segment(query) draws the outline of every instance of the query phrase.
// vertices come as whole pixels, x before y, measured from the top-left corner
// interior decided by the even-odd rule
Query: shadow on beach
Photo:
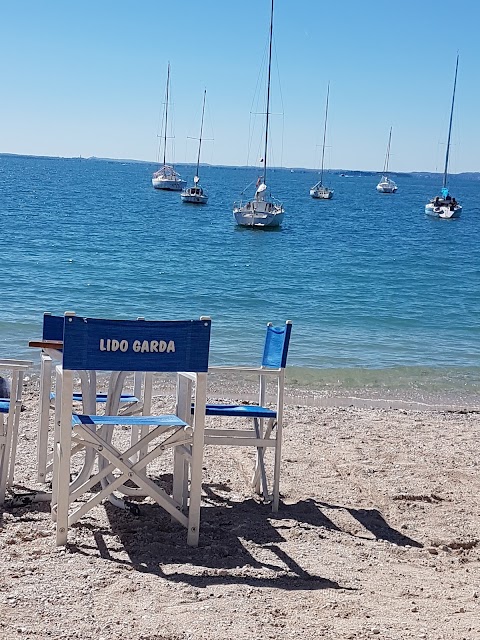
[[[140,515],[134,515],[106,503],[105,508],[110,527],[106,528],[83,521],[73,526],[83,531],[92,530],[93,540],[87,535],[82,542],[69,546],[70,552],[99,556],[129,569],[156,575],[168,581],[202,587],[226,583],[291,590],[342,589],[348,588],[334,581],[308,571],[282,549],[282,543],[305,534],[309,538],[308,553],[321,552],[322,539],[326,538],[329,531],[349,535],[333,522],[324,512],[333,509],[345,509],[373,534],[372,541],[387,540],[398,545],[421,547],[419,543],[391,528],[377,510],[345,508],[308,499],[289,504],[281,503],[279,513],[273,514],[270,505],[259,503],[252,499],[234,502],[224,496],[229,487],[205,484],[199,548],[187,547],[185,530],[171,519],[158,505],[140,504]],[[169,473],[156,480],[166,488],[172,479]]]

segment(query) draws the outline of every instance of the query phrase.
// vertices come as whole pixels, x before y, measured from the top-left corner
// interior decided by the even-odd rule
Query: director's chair
[[[187,544],[197,546],[199,537],[200,509],[206,391],[211,323],[209,318],[192,321],[103,320],[66,315],[64,321],[62,362],[56,366],[56,387],[60,395],[59,419],[55,431],[52,512],[56,521],[56,545],[66,545],[68,528],[90,510],[117,490],[123,491],[125,483],[133,484],[167,511],[172,517],[188,529]],[[182,420],[176,415],[142,416],[75,414],[72,410],[73,376],[75,371],[111,372],[113,382],[106,408],[118,405],[122,385],[118,383],[124,371],[167,372],[188,371],[195,384],[195,402],[200,409],[193,418]],[[172,447],[188,469],[188,480],[182,479],[184,492],[180,497],[169,495],[149,478],[147,472],[148,465]],[[103,462],[94,473],[79,486],[72,488],[70,481],[72,446],[94,450]],[[112,444],[111,434],[115,426],[128,426],[146,428],[141,438],[123,450]],[[78,502],[86,494],[86,501]]]

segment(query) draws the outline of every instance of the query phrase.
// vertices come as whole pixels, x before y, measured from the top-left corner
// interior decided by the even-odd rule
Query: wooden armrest
[[[63,341],[55,340],[36,340],[32,341],[29,341],[28,347],[47,349],[62,350],[63,346]]]

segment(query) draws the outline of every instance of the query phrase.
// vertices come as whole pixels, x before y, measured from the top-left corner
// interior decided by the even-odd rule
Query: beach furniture
[[[2,375],[2,383],[0,393],[0,506],[4,505],[6,489],[13,484],[19,422],[21,409],[24,373],[32,366],[32,362],[19,360],[5,359],[0,359],[0,375]],[[8,379],[9,385],[5,384]]]
[[[187,544],[197,546],[199,537],[200,507],[207,377],[211,322],[209,318],[189,321],[104,320],[80,317],[67,313],[64,320],[62,360],[56,366],[57,405],[59,418],[55,425],[52,516],[56,523],[56,545],[66,545],[68,528],[103,500],[112,496],[116,490],[128,495],[132,487],[159,504],[177,521],[187,528]],[[195,403],[199,410],[185,421],[177,415],[146,415],[144,409],[141,415],[128,416],[116,414],[127,372],[188,372],[183,374],[194,386]],[[75,372],[110,372],[110,379],[105,415],[77,414],[72,411],[73,377]],[[177,468],[183,472],[180,481],[174,477],[174,493],[170,495],[147,476],[147,466],[172,447],[175,453],[174,475]],[[70,478],[72,456],[81,448],[93,450],[99,459],[98,469],[79,485],[73,487]],[[145,428],[146,432],[133,444],[126,445],[126,450],[113,442],[112,436],[116,426],[122,429],[128,426]],[[186,403],[179,392],[179,404]]]
[[[206,404],[205,415],[242,419],[238,427],[229,424],[226,429],[222,429],[208,425],[205,429],[205,445],[214,445],[256,448],[256,461],[252,481],[252,487],[256,493],[261,494],[266,502],[272,502],[272,510],[277,512],[279,504],[279,489],[282,437],[285,370],[292,326],[291,321],[287,321],[284,326],[274,327],[270,322],[267,326],[263,354],[260,367],[223,367],[217,366],[209,367],[209,373],[235,374],[237,376],[254,373],[259,375],[258,404]],[[266,449],[273,449],[273,473],[269,483],[265,461]],[[273,380],[276,393],[271,407],[267,406],[267,383]],[[186,407],[181,407],[177,412],[179,416],[186,417]],[[202,409],[193,403],[190,410],[195,414]]]
[[[53,386],[53,371],[54,365],[60,363],[62,359],[62,352],[64,315],[56,316],[46,312],[43,317],[42,340],[38,342],[31,342],[30,346],[41,347],[40,366],[40,391],[39,424],[37,440],[37,481],[45,484],[53,468],[53,454],[48,455],[48,446],[50,411],[55,408],[55,400],[56,396]],[[143,372],[135,372],[132,391],[121,393],[120,402],[124,404],[121,412],[132,414],[141,412],[145,402],[148,408],[151,397],[151,375]],[[95,372],[81,373],[81,391],[74,390],[72,397],[73,401],[82,403],[82,413],[96,413],[95,405],[107,403],[107,393],[97,393],[96,388]],[[92,389],[95,395],[89,395],[86,389]]]

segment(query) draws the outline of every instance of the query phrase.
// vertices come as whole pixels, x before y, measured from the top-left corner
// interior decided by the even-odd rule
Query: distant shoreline
[[[56,160],[102,162],[157,165],[156,161],[102,157],[64,156],[32,155],[26,154],[4,153],[0,153],[0,157],[10,157],[34,159],[49,159]],[[356,169],[337,168],[324,171],[328,174],[338,174],[339,176],[346,177],[342,174],[348,174],[348,177],[356,176],[375,175],[382,173],[381,170],[366,170]],[[402,176],[418,176],[428,178],[442,176],[443,172],[413,171],[404,172],[398,171],[389,171],[389,175]],[[318,173],[318,168],[298,167],[279,167],[271,166],[270,170]],[[250,169],[255,165],[225,165],[221,164],[215,165],[200,163],[201,167],[208,167],[238,169]],[[480,172],[461,172],[459,173],[450,173],[451,176],[461,177],[468,180],[480,180]],[[195,166],[194,163],[183,163],[179,162],[174,165],[181,167],[188,167]]]

